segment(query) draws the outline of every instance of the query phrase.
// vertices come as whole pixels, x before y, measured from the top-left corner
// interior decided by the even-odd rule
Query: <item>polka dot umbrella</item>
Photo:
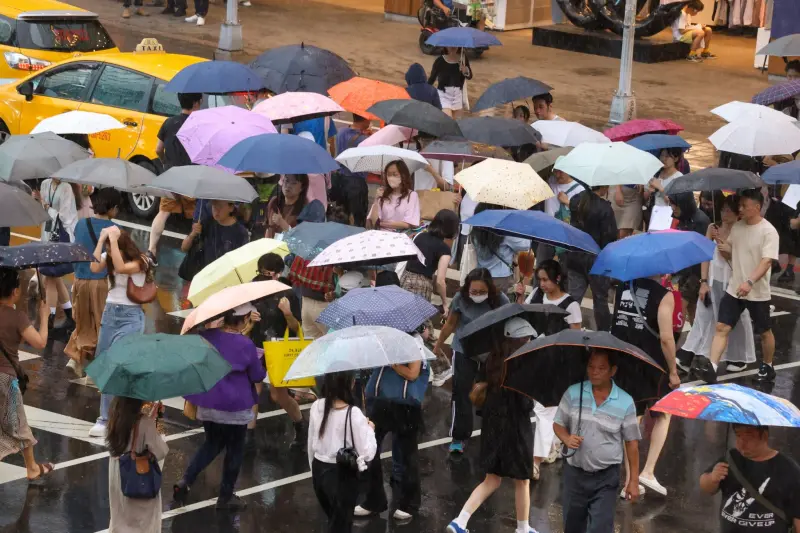
[[[374,230],[370,230],[336,241],[318,255],[309,265],[313,267],[331,265],[336,265],[344,267],[367,266],[377,266],[389,264],[416,258],[424,264],[425,260],[421,252],[409,237],[402,233]]]
[[[423,297],[396,286],[384,286],[349,290],[347,294],[331,303],[319,316],[318,322],[336,330],[356,325],[388,326],[406,332],[412,332],[437,312],[435,307]]]
[[[487,159],[456,174],[455,181],[461,184],[473,200],[477,202],[495,204],[521,210],[525,210],[538,203],[554,196],[552,189],[528,164],[496,159]]]

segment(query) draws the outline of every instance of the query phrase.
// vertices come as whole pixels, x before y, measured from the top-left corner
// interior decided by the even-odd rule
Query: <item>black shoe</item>
[[[149,259],[152,266],[153,267],[158,267],[159,265],[157,260],[157,256],[148,250],[145,254],[148,259]],[[177,11],[174,16],[184,16],[182,15],[178,15]],[[166,9],[165,12],[166,14]]]
[[[776,374],[773,366],[762,362],[760,366],[759,371],[755,379],[759,381],[765,381],[772,382],[775,380]]]
[[[779,277],[777,281],[780,282],[785,282],[790,283],[794,282],[795,278],[795,274],[793,270],[792,265],[789,265]]]
[[[51,313],[48,318],[48,330],[52,331],[52,330],[56,329],[54,328],[56,315],[52,313]]]
[[[692,364],[694,358],[694,354],[690,352],[683,350],[679,350],[677,354],[676,360],[676,364],[679,370],[687,373],[691,372]]]
[[[162,15],[167,15],[174,14],[175,12],[174,8],[169,6],[166,6],[161,12]]]
[[[68,316],[64,322],[58,329],[65,331],[67,335],[71,335],[76,328],[76,324],[72,317]]]
[[[181,505],[185,505],[189,492],[189,487],[182,482],[180,482],[173,486],[173,501]]]
[[[186,10],[184,9],[179,9],[174,12],[174,16],[177,17],[186,17]],[[157,263],[154,265],[157,266]]]
[[[229,498],[225,500],[218,498],[216,505],[216,510],[233,511],[237,511],[245,509],[247,507],[247,503],[235,494]]]
[[[308,427],[306,421],[301,421],[294,424],[295,437],[290,446],[293,448],[304,448],[307,446],[308,436]]]
[[[711,362],[708,358],[702,355],[696,355],[693,366],[693,372],[695,376],[709,384],[713,384],[717,383],[717,372],[715,371]]]

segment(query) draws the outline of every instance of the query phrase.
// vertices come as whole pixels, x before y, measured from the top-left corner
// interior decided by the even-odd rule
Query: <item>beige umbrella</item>
[[[495,204],[516,209],[526,209],[553,196],[553,192],[549,185],[537,174],[529,164],[497,159],[487,159],[456,174],[455,180],[463,186],[472,199],[478,202]]]

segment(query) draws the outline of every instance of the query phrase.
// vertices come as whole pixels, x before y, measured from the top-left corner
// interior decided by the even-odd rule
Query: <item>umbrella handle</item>
[[[40,272],[38,267],[37,265],[36,272],[38,285],[40,296],[41,301],[46,301],[46,297],[45,294],[42,280]]]

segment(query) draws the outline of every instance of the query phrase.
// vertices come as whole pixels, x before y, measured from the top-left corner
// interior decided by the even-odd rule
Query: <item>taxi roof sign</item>
[[[136,52],[164,52],[163,46],[154,38],[144,38],[136,47]]]

